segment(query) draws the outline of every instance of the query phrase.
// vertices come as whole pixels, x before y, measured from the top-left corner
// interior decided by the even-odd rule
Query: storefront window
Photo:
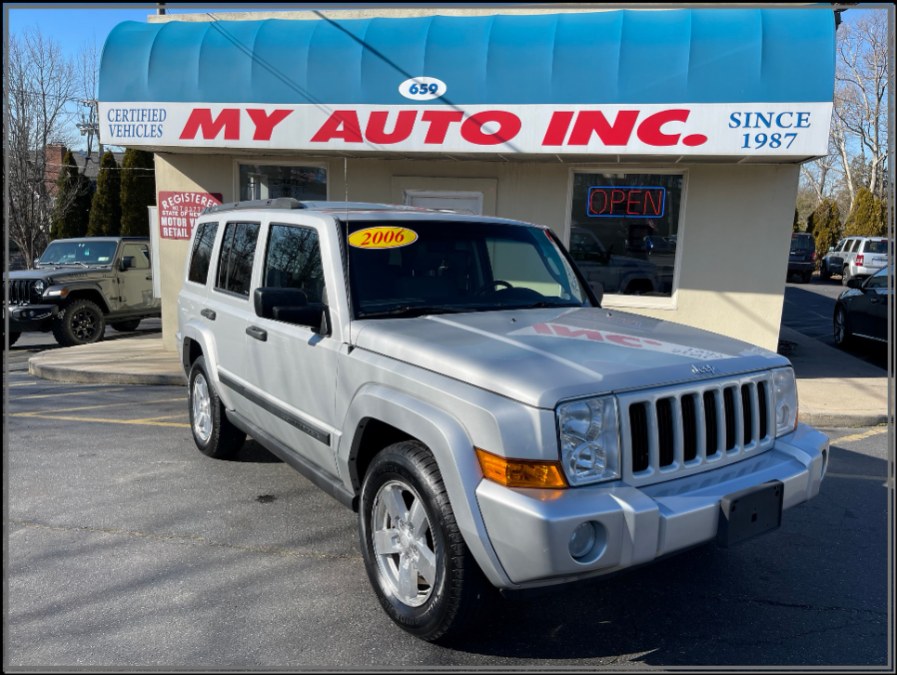
[[[327,200],[327,181],[326,170],[319,167],[241,164],[239,168],[240,185],[239,190],[241,200],[273,199],[284,197],[290,197],[300,200]]]
[[[597,290],[598,284],[605,294],[636,294],[669,297],[672,293],[683,179],[681,174],[575,173],[572,202],[570,252],[588,281]]]

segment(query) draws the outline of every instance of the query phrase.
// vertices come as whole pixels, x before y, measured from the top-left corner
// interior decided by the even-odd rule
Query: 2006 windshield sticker
[[[348,240],[350,246],[363,249],[382,249],[397,248],[409,245],[416,241],[418,237],[417,233],[408,228],[389,226],[379,226],[359,230],[349,235]]]

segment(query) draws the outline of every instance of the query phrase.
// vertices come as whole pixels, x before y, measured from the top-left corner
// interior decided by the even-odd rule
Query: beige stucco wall
[[[672,299],[606,295],[604,305],[662,319],[680,322],[736,337],[769,349],[776,350],[782,308],[789,241],[799,172],[798,165],[657,165],[628,166],[625,171],[682,170],[686,173],[686,191],[680,222],[676,288]],[[329,199],[401,203],[403,189],[478,191],[484,194],[484,213],[550,225],[567,242],[569,189],[574,164],[535,162],[315,158],[306,163],[328,167]],[[232,155],[160,154],[156,156],[156,190],[219,192],[227,202],[235,200],[237,163]],[[176,299],[181,286],[188,247],[187,241],[160,239],[163,342],[174,350],[177,325]],[[577,170],[621,169],[620,165],[577,164]],[[284,155],[273,157],[252,156],[252,163],[283,163]],[[302,161],[294,154],[289,161]]]

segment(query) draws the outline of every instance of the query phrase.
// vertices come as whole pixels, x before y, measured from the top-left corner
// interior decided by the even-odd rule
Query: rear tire
[[[70,346],[94,343],[102,339],[105,328],[105,318],[99,306],[91,300],[83,299],[78,299],[65,306],[53,322],[52,330],[55,339],[61,346]]]
[[[227,418],[224,408],[208,376],[204,357],[200,356],[194,361],[190,371],[188,386],[188,406],[191,429],[196,446],[203,454],[216,459],[231,459],[239,450],[245,441],[246,434],[233,425]]]
[[[111,327],[117,331],[122,332],[131,332],[136,330],[139,325],[141,321],[140,319],[135,319],[133,320],[118,321],[110,323]]]
[[[849,281],[851,277],[849,273],[849,267],[845,266],[842,271],[841,282],[843,286],[847,286]]]
[[[812,271],[807,271],[802,274],[802,279],[803,283],[810,283],[810,282],[812,278]]]
[[[418,441],[404,441],[387,447],[373,459],[363,480],[359,513],[361,548],[368,577],[383,608],[393,621],[409,633],[428,641],[446,642],[470,628],[477,612],[494,590],[485,578],[465,543],[458,527],[436,462],[430,451]]]

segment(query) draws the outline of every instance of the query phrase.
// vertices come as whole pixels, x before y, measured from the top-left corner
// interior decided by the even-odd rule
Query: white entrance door
[[[483,211],[483,193],[467,191],[440,191],[404,190],[405,204],[422,208],[448,210],[463,214],[482,215]]]

